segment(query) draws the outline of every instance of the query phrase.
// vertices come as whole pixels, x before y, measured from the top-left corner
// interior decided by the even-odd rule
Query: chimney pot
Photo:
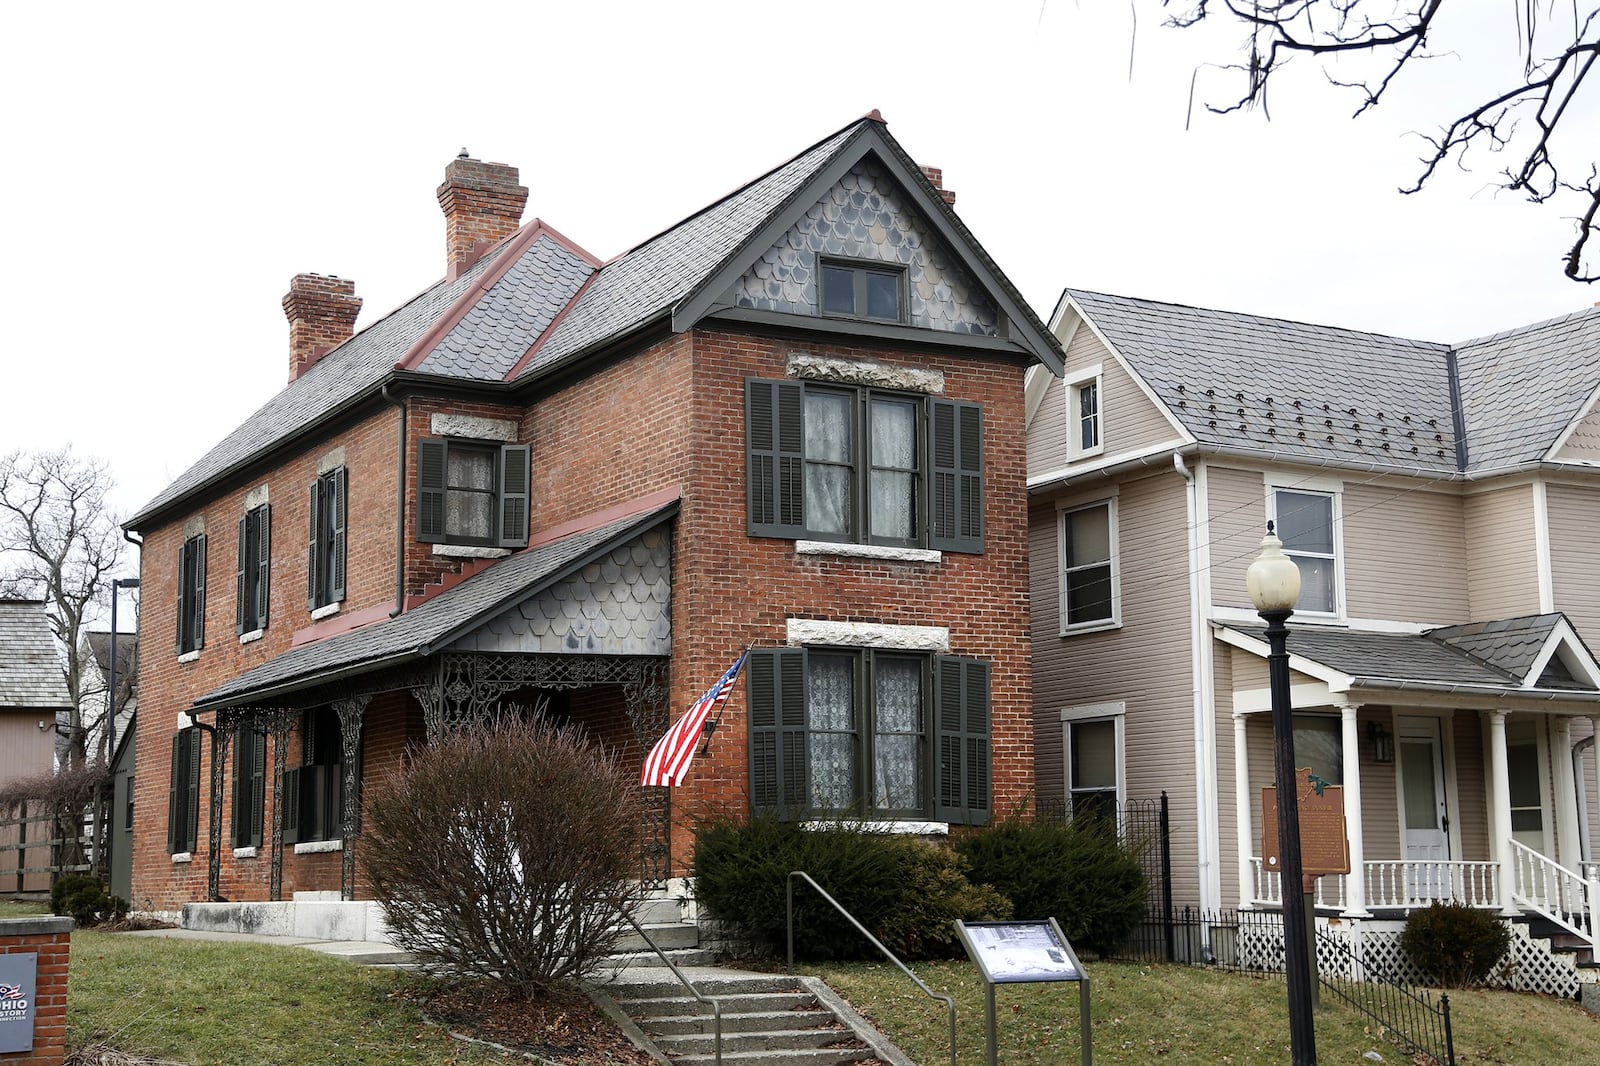
[[[354,295],[354,284],[352,280],[303,272],[292,277],[289,292],[283,297],[282,304],[290,326],[290,356],[289,381],[294,381],[326,354],[353,336],[356,319],[363,301]]]
[[[449,276],[453,279],[470,267],[489,246],[515,232],[519,226],[528,195],[527,188],[518,184],[519,173],[516,167],[469,158],[465,149],[446,166],[444,182],[437,188],[437,198],[446,219],[447,263]]]

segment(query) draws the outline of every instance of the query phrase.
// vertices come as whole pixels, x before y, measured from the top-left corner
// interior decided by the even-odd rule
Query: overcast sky
[[[736,3],[434,4],[277,1],[271,4],[8,4],[0,18],[0,89],[7,109],[0,186],[7,235],[0,290],[6,324],[0,448],[73,446],[112,460],[121,512],[135,511],[286,382],[288,333],[280,302],[292,274],[311,270],[355,279],[364,326],[443,275],[443,221],[433,192],[457,151],[517,166],[530,193],[525,219],[539,217],[603,259],[626,250],[875,107],[918,162],[943,167],[959,213],[1043,318],[1067,285],[1439,340],[1459,340],[1581,309],[1600,292],[1564,281],[1559,270],[1572,222],[1491,188],[1492,171],[1449,175],[1416,197],[1395,192],[1415,176],[1418,141],[1499,64],[1516,66],[1514,0],[1477,5],[1478,24],[1440,26],[1434,47],[1452,54],[1400,80],[1387,107],[1351,122],[1352,98],[1328,90],[1310,65],[1276,91],[1271,122],[1258,113],[1216,118],[1188,105],[1192,78],[1202,99],[1224,101],[1233,82],[1203,62],[1228,60],[1232,33],[1165,30],[1156,0]],[[1571,135],[1600,145],[1594,92]]]

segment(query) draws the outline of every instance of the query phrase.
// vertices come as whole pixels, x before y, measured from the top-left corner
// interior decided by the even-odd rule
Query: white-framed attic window
[[[1104,452],[1102,366],[1097,364],[1077,371],[1069,377],[1066,387],[1066,414],[1068,433],[1068,457],[1074,460],[1099,455]]]

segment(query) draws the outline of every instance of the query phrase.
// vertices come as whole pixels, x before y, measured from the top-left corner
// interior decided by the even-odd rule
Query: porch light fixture
[[[1393,735],[1375,722],[1369,722],[1367,728],[1369,740],[1372,746],[1374,762],[1381,764],[1391,764],[1394,760]]]
[[[1292,1063],[1296,1066],[1316,1066],[1312,995],[1313,981],[1311,939],[1306,930],[1310,886],[1303,879],[1287,643],[1286,622],[1297,602],[1301,583],[1297,565],[1284,553],[1270,521],[1258,556],[1248,568],[1245,585],[1254,607],[1267,624],[1265,634],[1269,644],[1269,678],[1279,845],[1280,873]]]

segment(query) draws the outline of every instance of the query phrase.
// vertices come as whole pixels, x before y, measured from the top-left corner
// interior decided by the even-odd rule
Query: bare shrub
[[[491,729],[460,732],[420,752],[407,768],[371,787],[366,808],[361,853],[367,881],[382,904],[394,941],[423,961],[493,978],[527,994],[591,975],[618,938],[619,914],[631,914],[639,906],[633,880],[638,874],[641,841],[638,790],[612,755],[585,741],[579,731],[503,719]]]

